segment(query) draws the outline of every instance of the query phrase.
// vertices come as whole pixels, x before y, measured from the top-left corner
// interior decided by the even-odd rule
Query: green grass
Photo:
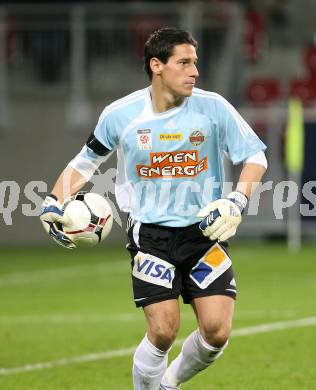
[[[0,249],[0,368],[10,368],[126,348],[136,345],[143,337],[145,326],[142,310],[134,308],[131,290],[129,260],[127,252],[123,249],[112,248],[105,244],[98,248],[87,250],[67,251],[58,247],[50,249],[39,248],[35,249]],[[289,255],[283,245],[266,245],[264,246],[233,246],[231,253],[237,277],[239,292],[234,323],[234,329],[261,324],[316,316],[316,276],[315,246],[307,246],[297,255]],[[233,337],[223,357],[211,368],[203,372],[183,386],[183,390],[273,390],[316,389],[316,326],[309,326],[241,337]],[[0,375],[0,390],[132,390],[131,375],[131,355],[88,362],[7,375]],[[197,326],[189,306],[182,306],[183,315],[179,338],[183,338]],[[170,357],[174,356],[180,351],[178,346],[172,349]]]

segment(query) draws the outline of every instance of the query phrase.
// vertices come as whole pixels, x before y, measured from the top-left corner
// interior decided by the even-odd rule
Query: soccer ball
[[[66,235],[75,243],[77,247],[84,246],[92,246],[98,244],[108,236],[111,230],[113,223],[113,213],[110,205],[104,197],[98,194],[81,191],[65,200],[63,207],[64,214],[70,222],[69,224],[62,224],[61,228]]]

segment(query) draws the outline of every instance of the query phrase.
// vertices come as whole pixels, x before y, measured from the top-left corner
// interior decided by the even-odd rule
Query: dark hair
[[[152,77],[152,71],[150,67],[150,60],[154,57],[158,58],[161,62],[166,63],[171,55],[173,54],[174,46],[182,44],[188,44],[192,45],[197,49],[197,43],[190,32],[177,28],[162,28],[157,30],[150,35],[145,45],[144,52],[144,69],[151,81]]]

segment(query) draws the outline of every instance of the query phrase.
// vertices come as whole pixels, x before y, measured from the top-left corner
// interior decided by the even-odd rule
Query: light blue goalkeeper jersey
[[[132,218],[143,223],[153,223],[166,226],[178,227],[191,225],[199,221],[195,214],[209,202],[221,197],[224,178],[223,159],[225,153],[234,165],[267,148],[234,108],[220,95],[194,88],[192,96],[185,99],[182,105],[162,113],[155,113],[152,108],[151,86],[133,93],[104,108],[93,134],[100,143],[108,149],[117,149],[118,167],[116,182],[116,199],[121,210],[130,213]],[[93,161],[99,157],[86,146],[85,157]]]

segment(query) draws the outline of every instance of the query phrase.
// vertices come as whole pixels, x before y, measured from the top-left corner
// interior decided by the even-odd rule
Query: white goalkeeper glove
[[[76,246],[66,233],[62,232],[62,224],[69,223],[68,219],[64,215],[62,208],[62,204],[58,201],[56,196],[50,193],[45,199],[41,207],[41,213],[40,218],[44,228],[49,235],[53,238],[55,242],[64,247],[68,249],[72,249],[76,247]]]
[[[238,226],[242,221],[241,215],[247,205],[248,199],[245,195],[240,192],[235,191],[228,194],[226,199],[219,199],[210,203],[197,214],[197,217],[204,218],[201,222],[199,226],[202,231],[203,235],[207,237],[211,240],[225,241],[234,236]]]

